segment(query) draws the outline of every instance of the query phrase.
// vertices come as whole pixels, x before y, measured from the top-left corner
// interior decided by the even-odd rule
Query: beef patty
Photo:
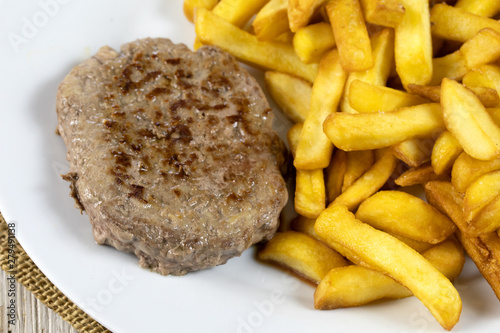
[[[233,57],[215,47],[205,46],[193,53],[185,45],[177,45],[166,39],[147,38],[123,45],[120,53],[109,47],[102,47],[96,55],[74,68],[59,86],[57,100],[58,130],[66,144],[70,171],[64,178],[70,181],[71,192],[79,208],[88,214],[96,241],[137,255],[140,266],[165,274],[182,275],[188,272],[225,263],[229,258],[237,256],[254,243],[270,238],[276,231],[280,213],[287,200],[287,191],[280,170],[283,159],[283,145],[272,128],[272,112],[256,80],[239,66]]]

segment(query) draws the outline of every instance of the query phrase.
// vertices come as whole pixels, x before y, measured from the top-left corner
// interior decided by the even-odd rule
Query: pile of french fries
[[[462,307],[461,299],[452,282],[460,273],[464,264],[464,250],[472,259],[500,300],[500,22],[494,18],[500,11],[500,0],[430,1],[420,0],[185,0],[184,9],[187,17],[194,22],[197,36],[195,48],[206,44],[219,46],[244,62],[265,70],[265,78],[269,93],[295,124],[287,134],[296,170],[295,209],[299,216],[287,230],[282,230],[260,250],[258,258],[276,263],[316,285],[313,304],[318,310],[358,306],[377,300],[417,296],[444,329],[451,330],[459,319]],[[426,201],[409,193],[418,193],[419,187],[425,191]]]

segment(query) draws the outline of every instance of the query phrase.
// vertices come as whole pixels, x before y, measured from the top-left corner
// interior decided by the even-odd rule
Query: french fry
[[[288,11],[288,18],[291,32],[297,32],[301,28],[307,25],[313,16],[317,9],[328,0],[289,0]]]
[[[332,28],[340,57],[340,62],[345,71],[351,72],[356,71],[363,71],[371,68],[374,64],[373,55],[371,45],[360,4],[358,0],[334,0],[328,2],[325,6]]]
[[[458,0],[456,4],[455,3],[455,8],[460,8],[471,13],[482,16],[488,17],[492,17],[496,15],[496,14],[500,12],[500,3],[496,0],[483,0],[479,1],[473,0]]]
[[[323,56],[319,66],[318,74],[312,88],[311,102],[309,111],[306,119],[304,125],[297,150],[297,155],[294,161],[294,165],[297,169],[310,170],[326,168],[330,162],[333,149],[332,143],[322,131],[323,122],[328,115],[336,112],[342,93],[347,75],[340,64],[338,50],[332,50]]]
[[[342,193],[350,186],[360,177],[373,166],[374,160],[374,156],[372,151],[353,151],[347,152],[346,167],[342,187]]]
[[[400,235],[393,233],[389,232],[387,233],[401,241],[416,251],[420,253],[421,253],[428,250],[429,249],[434,246],[434,244],[418,241],[414,239],[410,238]]]
[[[432,59],[433,69],[432,78],[429,83],[430,86],[440,85],[443,78],[447,78],[455,80],[461,80],[467,72],[468,70],[465,58],[460,50],[456,51],[443,57],[437,58]]]
[[[198,38],[205,44],[215,45],[232,54],[241,61],[254,64],[260,67],[279,71],[298,76],[311,82],[315,80],[317,69],[317,64],[306,64],[302,63],[295,53],[292,46],[283,43],[268,41],[258,41],[257,37],[246,32],[231,24],[209,11],[199,8],[196,13],[195,28]]]
[[[195,8],[201,7],[207,9],[207,10],[211,10],[216,6],[219,1],[220,0],[184,0],[183,6],[183,10],[186,17],[190,22],[194,22],[194,16]]]
[[[453,185],[459,192],[464,193],[471,183],[479,177],[491,171],[500,170],[500,158],[495,159],[487,161],[478,160],[470,156],[464,152],[462,152],[455,161],[452,168],[451,179]]]
[[[470,71],[464,75],[462,83],[466,86],[470,88],[477,87],[485,87],[495,89],[500,94],[500,67],[496,65],[489,64],[487,65],[483,65]]]
[[[311,95],[311,84],[304,80],[285,73],[273,71],[266,71],[265,76],[265,80],[266,86],[269,92],[278,105],[289,118],[296,123],[300,122],[304,122],[309,110]]]
[[[327,200],[328,203],[332,202],[342,193],[343,183],[345,177],[345,173],[347,169],[347,154],[345,151],[337,149],[334,154],[331,162],[325,172],[326,176]]]
[[[405,8],[405,14],[401,23],[395,29],[395,56],[396,70],[404,87],[411,83],[425,85],[429,83],[432,78],[433,67],[432,56],[432,43],[429,18],[429,5],[427,0],[400,0]]]
[[[405,13],[405,9],[401,2],[397,0],[360,0],[364,15],[367,22],[378,25],[392,28],[396,28],[401,22]]]
[[[331,205],[339,204],[348,207],[349,210],[354,210],[360,203],[380,189],[387,181],[398,164],[397,159],[395,158],[390,150],[386,150],[380,159],[377,160],[372,167],[336,198]]]
[[[324,53],[334,48],[336,44],[332,29],[330,24],[325,22],[319,22],[321,23],[312,24],[298,29],[293,38],[293,43],[295,51],[300,59],[305,63],[319,62]]]
[[[417,167],[430,160],[434,142],[433,138],[413,138],[394,145],[392,148],[394,156],[400,160],[404,162],[411,167]]]
[[[270,261],[288,269],[300,276],[316,284],[318,284],[331,269],[335,267],[346,266],[347,264],[346,260],[339,254],[322,242],[301,233],[293,231],[279,232],[267,243],[263,249],[258,252],[258,259],[265,261]]]
[[[391,29],[385,29],[371,37],[371,45],[373,52],[374,63],[373,67],[365,71],[350,72],[345,85],[343,97],[340,106],[342,112],[356,113],[355,109],[352,108],[349,103],[349,92],[351,83],[355,80],[358,80],[381,86],[385,86],[388,77],[393,66],[394,46],[394,35]]]
[[[454,232],[456,228],[454,224],[445,216],[436,209],[422,200],[410,194],[400,191],[380,191],[365,200],[360,204],[356,213],[356,218],[372,226],[377,229],[397,234],[426,243],[436,244],[444,240]]]
[[[460,49],[465,59],[468,68],[470,69],[479,67],[479,66],[493,62],[500,58],[500,33],[490,28],[485,28],[480,30],[462,45]]]
[[[403,173],[395,180],[395,184],[396,184],[402,187],[406,187],[415,185],[420,184],[424,184],[430,181],[439,180],[449,180],[449,175],[440,175],[436,174],[433,168],[430,164],[427,163],[420,166],[411,168]]]
[[[493,121],[498,125],[496,126],[500,126],[500,108],[488,108],[487,111],[491,117]]]
[[[414,84],[410,84],[406,87],[410,93],[418,95],[430,101],[435,103],[439,103],[440,101],[440,95],[441,87],[439,86],[422,85]]]
[[[431,138],[437,135],[444,129],[444,125],[439,104],[428,103],[400,109],[395,111],[382,113],[361,113],[357,114],[339,113],[333,113],[328,116],[324,122],[323,129],[328,138],[332,141],[335,146],[347,151],[356,150],[369,150],[387,147],[409,139],[418,138]]]
[[[486,107],[494,107],[498,106],[500,102],[500,98],[496,90],[491,88],[478,86],[470,86],[472,87],[467,87],[475,93],[482,104]],[[440,99],[441,87],[439,86],[426,86],[411,84],[409,84],[407,88],[412,93],[420,96],[427,99],[432,102],[439,103]]]
[[[269,0],[220,0],[216,6],[212,10],[214,14],[222,18],[228,22],[240,28],[244,26]]]
[[[299,215],[298,217],[294,219],[291,223],[291,229],[295,231],[303,233],[318,240],[321,240],[314,230],[314,226],[316,219],[313,219],[309,218]]]
[[[433,146],[431,159],[432,167],[437,175],[443,174],[451,168],[456,159],[461,153],[463,150],[460,144],[452,134],[448,131],[444,131],[438,138]]]
[[[384,86],[378,86],[358,80],[353,80],[349,86],[349,92],[348,94],[349,104],[356,112],[389,112],[400,108],[412,106],[430,102],[428,100],[419,96]]]
[[[443,111],[443,117],[447,128],[459,142],[466,153],[475,158],[483,160],[490,160],[500,156],[500,130],[493,121],[475,94],[454,80],[450,80],[445,78],[442,83],[441,98],[441,103]]]
[[[475,181],[470,184],[465,193],[463,210],[465,222],[471,223],[480,211],[497,198],[500,194],[500,170],[496,170],[485,174],[476,179]],[[493,226],[492,230],[487,230],[487,232],[496,230],[497,228]],[[489,226],[483,226],[479,229],[487,228]]]
[[[494,199],[485,207],[484,207],[470,223],[470,227],[473,231],[472,233],[477,235],[482,234],[490,233],[496,231],[494,230],[500,231],[500,195]]]
[[[371,268],[388,275],[411,290],[414,295],[426,306],[436,319],[445,329],[449,330],[458,322],[462,306],[460,296],[449,280],[417,252],[397,239],[358,220],[354,216],[345,206],[337,205],[330,205],[315,222],[315,232],[327,243],[340,243],[363,259]]]
[[[385,299],[396,299],[413,296],[411,291],[388,276],[376,271],[363,267],[352,265],[332,269],[318,285],[314,294],[315,308],[324,310],[331,309],[364,305],[376,300]],[[465,260],[463,250],[456,240],[449,240],[430,248],[421,255],[426,259],[443,274],[450,280],[455,279],[461,273]]]
[[[272,40],[289,30],[289,26],[287,10],[288,6],[288,0],[270,0],[257,14],[252,24],[255,34],[259,40]]]
[[[500,22],[493,19],[473,14],[461,8],[452,7],[445,4],[436,4],[432,9],[430,13],[431,29],[433,36],[450,40],[461,42],[465,42],[480,30],[484,28],[490,28],[500,33]]]
[[[479,86],[470,86],[472,87],[467,87],[475,93],[484,107],[489,108],[495,108],[499,106],[500,104],[500,95],[499,95],[497,90],[492,88]],[[495,122],[498,126],[499,122]],[[491,112],[490,115],[491,117]]]

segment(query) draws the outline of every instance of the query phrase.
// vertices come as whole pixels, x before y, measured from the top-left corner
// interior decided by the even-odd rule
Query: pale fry
[[[444,128],[444,125],[439,104],[430,103],[400,109],[391,112],[379,113],[362,113],[356,114],[338,113],[334,113],[327,117],[323,126],[323,130],[336,147],[347,151],[356,150],[369,150],[387,147],[409,139],[418,138],[431,138],[438,135]]]
[[[432,167],[437,175],[443,174],[450,169],[457,158],[463,150],[460,144],[452,134],[448,131],[444,131],[438,138],[433,146],[431,159]]]
[[[449,175],[440,175],[436,174],[432,166],[428,163],[422,165],[418,167],[411,168],[403,173],[395,180],[395,184],[404,187],[411,186],[419,184],[424,184],[430,181],[439,180],[449,180]]]
[[[476,159],[470,156],[463,151],[456,160],[453,166],[451,175],[452,177],[451,182],[452,180],[453,185],[459,192],[464,193],[471,183],[483,174],[500,169],[500,158],[492,159],[494,160],[484,161]]]
[[[405,13],[405,9],[400,0],[360,0],[360,4],[361,4],[366,21],[373,24],[394,28],[400,24],[403,19]]]
[[[456,4],[455,3],[455,8],[460,8],[474,14],[487,17],[492,17],[496,15],[496,14],[500,12],[500,2],[497,0],[483,0],[479,1],[475,0],[458,0]]]
[[[337,149],[333,156],[332,160],[325,173],[326,175],[327,201],[329,203],[334,201],[342,192],[343,182],[345,177],[345,173],[347,168],[347,154],[345,151]]]
[[[325,54],[321,60],[317,76],[312,88],[311,102],[310,107],[301,135],[294,164],[297,169],[310,170],[325,168],[329,165],[333,149],[333,145],[326,135],[322,131],[324,119],[329,115],[336,112],[341,96],[347,75],[340,64],[339,57],[337,50],[333,50]]]
[[[465,59],[468,69],[476,68],[482,65],[496,61],[500,56],[500,33],[490,28],[484,28],[479,31],[462,45],[460,49]]]
[[[249,21],[251,17],[255,15],[269,0],[220,0],[216,6],[212,10],[214,14],[222,18],[228,22],[238,27],[242,27]]]
[[[255,34],[259,40],[272,40],[289,30],[289,25],[287,12],[288,4],[288,0],[270,0],[257,14],[252,24]]]
[[[367,171],[371,168],[374,162],[374,155],[372,151],[352,151],[347,153],[346,168],[343,181],[342,188],[342,193],[350,186],[360,177]]]
[[[332,29],[330,24],[325,22],[319,22],[321,23],[312,24],[301,28],[294,34],[293,43],[295,51],[300,59],[305,63],[319,62],[323,54],[335,47],[335,40]]]
[[[490,64],[486,64],[488,65],[483,65],[468,72],[463,78],[463,84],[468,87],[486,87],[494,89],[500,94],[500,67],[496,65]]]
[[[430,160],[433,146],[434,142],[433,138],[413,138],[394,145],[392,148],[395,157],[399,159],[404,162],[411,167],[417,167]]]
[[[362,258],[371,268],[387,274],[397,281],[406,286],[430,311],[436,319],[445,329],[449,330],[458,322],[462,307],[460,296],[449,280],[417,252],[402,242],[387,234],[359,221],[350,213],[346,207],[338,205],[332,205],[325,210],[315,222],[315,232],[327,243],[333,242],[341,244]],[[429,281],[434,281],[430,285]]]
[[[315,80],[317,69],[317,64],[306,64],[302,63],[295,53],[292,46],[280,42],[264,41],[258,41],[257,37],[248,33],[229,23],[211,12],[200,8],[197,12],[195,24],[195,28],[197,35],[204,44],[215,45],[230,53],[242,61],[254,64],[258,66],[283,72],[298,76],[311,82]]]
[[[183,6],[183,10],[186,17],[189,21],[194,22],[194,17],[195,9],[200,7],[204,8],[208,10],[212,10],[217,4],[220,1],[216,0],[184,0]]]

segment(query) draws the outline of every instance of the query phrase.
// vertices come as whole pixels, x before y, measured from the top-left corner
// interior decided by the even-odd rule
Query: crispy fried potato
[[[437,58],[432,59],[433,69],[432,78],[429,83],[429,85],[433,86],[441,84],[443,78],[447,78],[455,80],[461,80],[466,74],[468,70],[465,58],[463,54],[460,50],[456,51],[443,57]]]
[[[417,252],[397,239],[358,220],[354,216],[345,206],[337,205],[330,205],[315,222],[315,232],[327,243],[333,242],[341,244],[362,258],[371,268],[388,275],[408,288],[430,311],[436,319],[445,329],[450,330],[458,321],[462,306],[460,296],[449,280]]]
[[[240,28],[244,26],[269,0],[220,0],[217,5],[213,9],[213,13],[220,17],[224,19],[228,22]]]
[[[286,32],[289,31],[289,26],[287,10],[288,6],[288,0],[270,0],[257,14],[252,24],[255,34],[259,40],[272,40]]]
[[[454,162],[461,153],[463,149],[457,139],[448,131],[444,131],[438,138],[435,143],[432,149],[431,163],[435,173],[438,175],[442,175],[452,167]]]
[[[430,101],[435,103],[439,103],[440,101],[440,97],[441,87],[439,86],[422,85],[414,84],[410,84],[406,87],[410,93],[418,95]]]
[[[496,61],[500,56],[500,33],[490,28],[484,28],[479,31],[463,44],[460,49],[465,59],[468,69],[476,68],[482,65]]]
[[[470,226],[473,231],[472,233],[477,234],[477,235],[492,232],[496,230],[500,230],[500,192],[499,195],[495,198],[485,207],[479,212],[475,218],[471,221]]]
[[[305,121],[309,109],[311,97],[311,84],[304,80],[294,76],[280,72],[272,71],[267,71],[265,74],[265,80],[266,86],[269,92],[278,105],[289,118],[296,123]]]
[[[400,24],[403,19],[405,13],[405,9],[400,0],[360,0],[364,15],[367,22],[378,25],[392,28],[396,28]]]
[[[293,43],[295,51],[300,59],[305,63],[319,62],[324,53],[334,48],[336,44],[332,29],[330,24],[325,22],[319,22],[321,23],[312,24],[298,29],[293,38]]]
[[[340,62],[345,71],[351,72],[356,71],[363,71],[371,68],[374,64],[372,49],[361,7],[358,0],[336,0],[328,2],[325,6],[332,28],[340,57]]]
[[[432,138],[418,138],[410,139],[394,145],[392,148],[394,156],[404,162],[411,167],[417,167],[430,160],[433,147],[434,143],[434,139]]]
[[[470,71],[464,76],[462,81],[464,85],[471,88],[474,87],[485,87],[495,89],[500,94],[500,67],[496,65],[483,65]]]
[[[339,55],[336,49],[325,54],[320,63],[318,74],[312,88],[311,102],[309,111],[305,121],[294,161],[294,165],[297,169],[310,170],[325,168],[329,165],[333,149],[333,145],[322,130],[324,120],[330,114],[336,112],[340,100],[347,75],[340,64]]]
[[[348,98],[350,106],[357,112],[389,112],[400,108],[412,106],[430,102],[428,100],[419,96],[384,86],[380,86],[357,80],[353,80],[349,86]]]
[[[323,129],[327,136],[335,146],[347,151],[356,150],[368,150],[388,147],[406,140],[417,138],[431,138],[438,135],[444,128],[444,125],[439,104],[428,103],[400,109],[391,112],[379,113],[361,113],[357,114],[339,113],[334,113],[329,115],[324,122]]]
[[[387,232],[387,233],[401,241],[416,251],[420,253],[421,253],[428,250],[429,249],[435,245],[430,243],[414,240],[416,239],[409,238],[404,236],[389,232]]]
[[[404,87],[411,83],[424,85],[429,83],[432,78],[433,67],[432,56],[432,43],[429,18],[429,5],[427,0],[400,0],[405,8],[405,13],[402,21],[395,29],[395,54],[396,70]]]
[[[301,233],[293,231],[285,231],[277,234],[267,243],[263,249],[258,252],[258,259],[266,261],[270,261],[286,268],[303,278],[306,278],[317,285],[331,269],[335,267],[339,267],[347,265],[346,260],[339,254],[322,242]]]
[[[264,41],[258,41],[257,37],[246,32],[231,24],[209,11],[199,8],[196,13],[195,28],[198,38],[205,44],[215,45],[230,53],[240,60],[245,62],[254,64],[260,67],[279,71],[298,76],[311,82],[315,80],[317,69],[317,64],[304,64],[296,55],[292,45],[288,45],[280,42]]]
[[[353,81],[358,80],[380,86],[385,86],[388,77],[393,66],[394,40],[394,35],[391,29],[385,29],[375,34],[371,38],[371,44],[373,52],[374,63],[373,67],[365,71],[351,72],[347,79],[341,104],[341,112],[357,113],[349,104],[349,94],[350,86]]]
[[[474,14],[487,17],[492,17],[496,15],[496,14],[500,12],[500,2],[497,0],[483,0],[479,1],[475,0],[458,0],[456,4],[455,3],[455,8],[460,8]]]
[[[451,182],[452,180],[453,185],[459,192],[464,193],[471,183],[479,177],[491,171],[500,170],[500,158],[492,159],[494,160],[484,161],[476,159],[470,156],[463,151],[456,160],[453,166],[451,175],[452,177]]]
[[[298,217],[294,219],[291,223],[291,229],[295,231],[303,233],[307,235],[316,239],[321,240],[314,230],[314,226],[316,219],[313,219],[309,218],[299,215]]]
[[[471,183],[465,193],[463,210],[465,221],[469,223],[474,220],[478,213],[500,195],[500,170],[497,170],[484,174]],[[492,231],[497,228],[492,229],[487,231]]]
[[[361,203],[356,213],[356,218],[372,226],[377,229],[397,234],[426,243],[436,244],[444,240],[453,233],[456,229],[455,225],[445,216],[436,209],[422,200],[410,194],[399,191],[379,191]]]
[[[220,0],[184,0],[183,6],[183,10],[186,17],[190,22],[194,22],[194,16],[195,8],[201,7],[207,9],[207,10],[211,10],[216,6],[219,1]]]
[[[447,128],[459,142],[466,153],[475,158],[483,160],[490,160],[500,156],[500,130],[493,121],[475,94],[460,84],[453,80],[443,79],[441,91],[441,104],[443,111],[443,117]]]
[[[345,177],[345,173],[347,169],[347,152],[337,149],[331,160],[330,164],[325,172],[326,176],[327,200],[328,203],[332,202],[342,193],[343,183]]]
[[[354,210],[360,203],[380,189],[387,181],[395,169],[398,164],[397,159],[395,158],[390,150],[386,150],[380,159],[377,160],[372,167],[359,178],[349,187],[337,197],[335,199],[331,205],[339,204],[348,207],[350,210]]]
[[[402,187],[406,187],[415,185],[420,184],[424,184],[430,181],[437,180],[449,180],[449,175],[439,175],[435,173],[433,167],[428,163],[427,163],[420,166],[411,168],[400,175],[394,182],[398,185]]]
[[[373,151],[353,151],[347,152],[346,167],[342,187],[342,193],[350,186],[360,177],[373,166],[374,160],[374,156]]]
[[[500,108],[488,108],[487,111],[491,117],[493,121],[498,125],[496,126],[500,126]]]
[[[500,102],[500,98],[497,91],[494,89],[485,87],[477,86],[467,87],[476,94],[478,98],[485,107],[494,107],[498,106]],[[423,97],[427,99],[432,102],[439,103],[440,99],[441,87],[439,86],[426,86],[411,84],[409,84],[407,88],[412,93]]]
[[[288,18],[291,32],[297,32],[301,28],[307,25],[311,19],[318,8],[324,4],[328,0],[289,0],[288,11]]]

